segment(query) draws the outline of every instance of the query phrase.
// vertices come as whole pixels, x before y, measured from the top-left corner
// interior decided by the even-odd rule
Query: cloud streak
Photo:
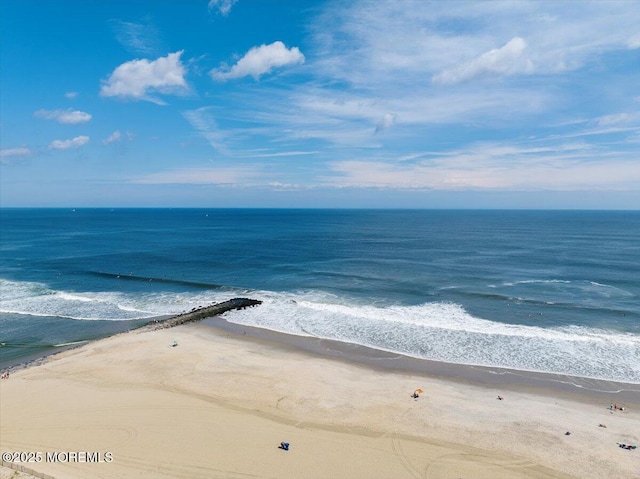
[[[8,157],[17,156],[26,156],[32,154],[32,152],[29,148],[25,147],[19,147],[15,148],[6,148],[0,150],[0,157],[4,158]]]
[[[200,135],[205,138],[212,148],[225,155],[229,155],[229,151],[225,142],[229,134],[220,129],[212,113],[212,109],[208,107],[204,107],[194,110],[190,110],[182,112],[183,116]]]
[[[530,73],[534,71],[534,67],[532,61],[523,55],[527,45],[524,39],[518,37],[514,37],[506,44],[502,48],[493,49],[472,60],[442,72],[433,77],[434,83],[446,84],[457,83],[469,80],[481,75],[489,74],[498,75],[512,75],[518,73]]]
[[[114,143],[120,142],[122,138],[122,133],[118,130],[112,133],[109,137],[102,141],[104,145],[108,145]]]
[[[475,144],[465,149],[412,155],[399,161],[393,159],[373,160],[348,160],[331,162],[332,173],[324,179],[325,184],[339,187],[401,189],[539,191],[544,190],[571,191],[588,189],[595,190],[633,191],[640,188],[640,163],[622,153],[606,152],[585,143],[576,143],[548,146],[521,146],[498,144]]]
[[[88,136],[79,136],[69,140],[55,140],[49,144],[49,149],[54,150],[65,150],[78,148],[88,143],[90,139]]]
[[[160,49],[161,42],[159,33],[156,27],[149,22],[143,23],[137,23],[118,20],[113,20],[111,23],[117,41],[130,52],[136,55],[151,56],[155,55]]]
[[[248,166],[246,167],[229,167],[207,168],[191,168],[177,169],[154,173],[131,180],[132,183],[141,184],[180,184],[203,185],[244,185],[260,177],[262,172],[260,167],[257,168]]]
[[[76,124],[88,122],[92,119],[92,115],[82,111],[69,109],[65,110],[46,110],[42,109],[34,112],[34,117],[57,121],[58,123],[65,124]]]

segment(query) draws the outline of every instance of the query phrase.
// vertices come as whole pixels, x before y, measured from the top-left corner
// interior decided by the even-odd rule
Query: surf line
[[[195,308],[188,312],[179,314],[169,318],[161,320],[155,320],[151,321],[141,328],[141,330],[154,330],[171,328],[183,324],[202,320],[211,317],[220,315],[228,311],[243,309],[255,306],[262,304],[262,301],[248,298],[234,298],[223,302],[203,307]]]

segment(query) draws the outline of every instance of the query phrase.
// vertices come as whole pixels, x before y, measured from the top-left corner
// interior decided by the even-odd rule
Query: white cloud
[[[82,146],[88,143],[90,139],[88,136],[79,136],[69,140],[55,140],[49,145],[49,149],[62,150],[67,150],[73,148],[77,148]]]
[[[422,0],[392,2],[336,2],[319,14],[310,29],[314,34],[314,61],[309,67],[326,78],[364,87],[385,87],[392,83],[413,87],[419,86],[424,77],[431,78],[448,71],[453,75],[460,68],[475,60],[477,69],[491,60],[490,56],[479,59],[495,48],[495,56],[519,53],[518,40],[503,51],[509,39],[526,39],[526,46],[512,71],[503,63],[498,72],[489,69],[484,73],[514,75],[518,73],[554,74],[578,69],[586,64],[596,62],[610,53],[627,49],[634,45],[640,20],[640,9],[632,7],[632,2],[584,2],[579,9],[574,8],[573,2],[538,2],[534,1],[504,2],[487,1],[426,3]]]
[[[289,170],[274,180],[276,186],[316,183],[306,175],[328,175],[323,186],[354,187],[464,189],[517,189],[626,187],[638,179],[629,137],[635,131],[626,102],[638,95],[630,79],[637,70],[630,63],[629,39],[635,35],[640,14],[622,4],[586,3],[578,11],[567,2],[400,2],[333,2],[319,9],[308,28],[315,36],[305,43],[305,83],[296,76],[281,76],[278,82],[265,82],[258,88],[225,89],[225,102],[216,102],[216,108],[202,108],[182,113],[196,131],[218,150],[227,146],[235,157],[261,157],[275,170],[286,162],[270,158],[289,151],[315,151],[315,156],[288,162]],[[209,73],[217,81],[252,76],[257,79],[280,66],[286,53],[293,51],[280,42],[255,48]],[[563,139],[570,142],[593,141],[593,149],[558,145]],[[484,148],[469,142],[482,137],[496,139],[496,145]],[[585,93],[600,95],[598,102],[584,103]],[[280,55],[270,55],[270,48],[280,43]],[[622,68],[609,70],[612,59]],[[500,81],[471,81],[483,77]],[[257,149],[268,146],[265,155]]]
[[[34,154],[29,148],[25,147],[17,147],[15,148],[8,148],[0,149],[0,164],[5,165],[10,165],[16,162],[21,160],[22,158]]]
[[[394,125],[396,121],[397,116],[396,114],[386,113],[383,118],[376,126],[375,132],[378,133],[387,129]]]
[[[33,153],[29,148],[25,147],[18,147],[16,148],[6,148],[0,150],[0,157],[5,158],[5,157],[20,156],[27,156]]]
[[[517,73],[525,73],[534,71],[532,61],[522,56],[527,46],[525,40],[519,37],[514,37],[506,44],[500,48],[491,50],[470,61],[464,63],[435,75],[432,80],[436,83],[447,84],[462,82],[484,74],[511,75]]]
[[[289,49],[280,41],[277,41],[271,44],[252,48],[234,65],[231,68],[223,67],[211,70],[210,73],[213,79],[221,81],[251,76],[257,80],[262,75],[270,72],[275,68],[304,63],[305,57],[296,46]]]
[[[316,186],[312,185],[304,185],[296,183],[283,183],[276,181],[267,184],[273,191],[288,192],[311,190],[316,189]]]
[[[432,153],[423,153],[397,159],[336,161],[330,164],[333,174],[325,178],[325,184],[337,187],[452,190],[474,189],[519,191],[604,189],[633,191],[640,186],[640,162],[625,153],[608,151],[586,143],[550,143],[546,145],[522,146],[514,144],[473,144],[463,149]]]
[[[133,183],[142,184],[193,184],[232,185],[245,184],[251,180],[259,178],[263,176],[263,172],[258,169],[247,166],[248,167],[220,168],[192,168],[180,169],[163,172],[154,173],[132,180]]]
[[[335,163],[333,167],[337,175],[327,180],[334,186],[343,187],[367,187],[405,189],[461,190],[466,189],[495,189],[516,191],[529,190],[581,190],[588,189],[635,190],[640,184],[640,164],[623,161],[611,161],[592,163],[577,162],[559,166],[539,164],[527,165],[514,165],[510,167],[461,168],[449,167],[434,167],[426,165],[403,165],[365,161],[352,161]]]
[[[220,14],[226,17],[235,3],[237,3],[237,0],[209,0],[208,7],[209,11],[213,10],[214,8],[217,9]]]
[[[129,98],[136,100],[145,100],[160,104],[165,103],[149,94],[184,94],[189,89],[185,80],[186,69],[179,59],[183,51],[179,51],[152,61],[146,59],[134,60],[124,63],[115,69],[107,80],[103,81],[100,92],[102,96],[112,97]]]
[[[118,142],[122,139],[122,135],[120,131],[119,130],[114,132],[109,136],[109,137],[104,140],[103,139],[103,144],[107,145],[113,143]]]
[[[73,91],[69,91],[71,92],[66,92],[64,96],[68,99],[75,99],[78,95],[78,93]]]
[[[91,120],[92,116],[91,114],[77,110],[68,109],[66,110],[46,110],[42,109],[34,113],[35,117],[57,121],[58,123],[67,124],[77,124],[87,122]]]
[[[134,137],[134,134],[128,131],[124,134],[118,130],[116,130],[108,137],[101,142],[105,145],[110,145],[108,144],[118,143],[125,140],[133,141]]]
[[[600,117],[595,119],[594,123],[598,126],[627,125],[631,123],[637,123],[640,118],[640,113],[618,113],[616,114],[611,114]]]

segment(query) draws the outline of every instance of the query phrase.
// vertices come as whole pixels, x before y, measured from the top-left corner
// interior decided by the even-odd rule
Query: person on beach
[[[635,445],[630,445],[623,443],[618,443],[619,447],[624,449],[631,450],[635,449],[638,447]]]
[[[282,450],[288,451],[289,449],[289,445],[291,445],[287,442],[281,442],[279,448],[284,449]]]

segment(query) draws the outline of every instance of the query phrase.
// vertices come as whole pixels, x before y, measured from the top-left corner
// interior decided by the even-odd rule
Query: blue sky
[[[1,206],[352,207],[397,208],[640,208],[640,2],[505,2],[349,1],[333,2],[266,0],[158,1],[114,2],[6,0],[0,6],[0,202]]]

